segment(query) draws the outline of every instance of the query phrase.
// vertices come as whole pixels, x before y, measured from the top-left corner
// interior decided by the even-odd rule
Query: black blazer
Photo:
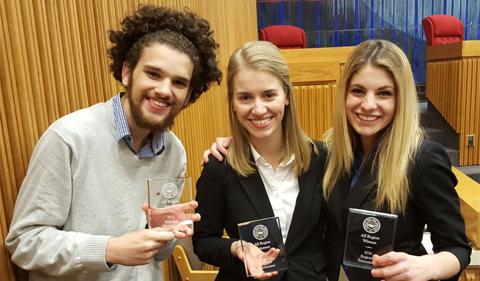
[[[434,252],[447,251],[455,255],[460,262],[462,270],[469,264],[471,249],[466,238],[464,220],[460,213],[459,200],[455,188],[457,180],[451,169],[451,165],[446,153],[440,145],[430,141],[424,141],[417,156],[409,175],[410,185],[410,193],[405,215],[398,216],[394,250],[414,255],[423,255],[427,252],[421,244],[425,223],[431,235]],[[343,256],[348,208],[356,208],[374,210],[374,203],[376,196],[376,170],[372,170],[372,159],[369,159],[354,187],[349,192],[350,178],[342,179],[334,188],[328,201],[328,216],[325,249],[328,266],[327,273],[329,280],[338,280],[338,272]],[[374,280],[368,270],[361,270],[349,267],[348,272],[351,281],[360,280]],[[460,273],[454,277],[447,280],[457,280]],[[388,212],[387,208],[379,211]]]
[[[237,224],[242,222],[275,216],[261,178],[258,171],[247,177],[240,176],[228,165],[210,156],[209,162],[204,168],[197,184],[197,192],[196,199],[200,206],[195,210],[202,215],[201,221],[195,224],[195,233],[193,237],[194,251],[202,261],[220,267],[216,280],[234,281],[239,280],[253,280],[246,277],[244,265],[240,260],[231,256],[230,245],[239,238]],[[299,191],[290,228],[285,245],[288,263],[288,270],[280,272],[273,280],[321,281],[325,279],[325,261],[322,252],[322,238],[324,231],[324,203],[321,186],[325,156],[312,154],[309,171],[299,177]],[[230,239],[222,238],[225,229]]]

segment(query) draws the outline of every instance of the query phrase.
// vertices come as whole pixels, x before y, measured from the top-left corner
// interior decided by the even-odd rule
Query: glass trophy
[[[191,177],[176,177],[174,178],[150,178],[147,180],[148,192],[148,224],[149,228],[161,227],[164,228],[171,229],[185,224],[193,228],[193,222],[190,220],[186,220],[186,215],[184,210],[178,207],[181,199],[182,191],[186,188],[191,189]]]
[[[263,219],[240,223],[238,225],[239,236],[243,253],[244,253],[244,261],[247,277],[258,275],[264,273],[283,270],[287,269],[287,263],[284,245],[278,217],[272,217]]]
[[[343,263],[344,265],[369,270],[373,268],[372,263],[372,258],[374,254],[381,255],[393,250],[396,230],[397,215],[366,210],[350,208],[347,221],[347,227]]]

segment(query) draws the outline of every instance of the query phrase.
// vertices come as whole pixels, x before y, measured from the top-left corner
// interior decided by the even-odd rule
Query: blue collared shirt
[[[165,147],[164,144],[164,136],[163,132],[157,131],[153,132],[152,136],[137,153],[134,149],[129,127],[122,105],[121,100],[121,96],[125,93],[120,93],[114,97],[112,102],[113,106],[115,132],[117,141],[124,140],[128,146],[140,159],[145,158],[149,158],[154,157],[162,153]]]
[[[362,171],[363,153],[359,151],[355,155],[354,163],[353,168],[353,174],[350,185],[350,189],[352,189],[360,177]]]

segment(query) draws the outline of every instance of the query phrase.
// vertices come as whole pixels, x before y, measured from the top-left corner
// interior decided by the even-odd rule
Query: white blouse
[[[299,191],[298,177],[294,171],[293,166],[295,159],[294,155],[287,161],[279,164],[275,170],[273,168],[254,148],[252,145],[250,145],[255,162],[268,196],[275,216],[279,217],[281,230],[284,244],[286,240],[295,208],[296,201]]]

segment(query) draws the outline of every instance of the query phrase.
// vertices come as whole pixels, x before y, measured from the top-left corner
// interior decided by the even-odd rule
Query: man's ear
[[[122,85],[126,88],[128,87],[131,77],[132,72],[130,68],[127,64],[128,63],[124,62],[122,68]]]

